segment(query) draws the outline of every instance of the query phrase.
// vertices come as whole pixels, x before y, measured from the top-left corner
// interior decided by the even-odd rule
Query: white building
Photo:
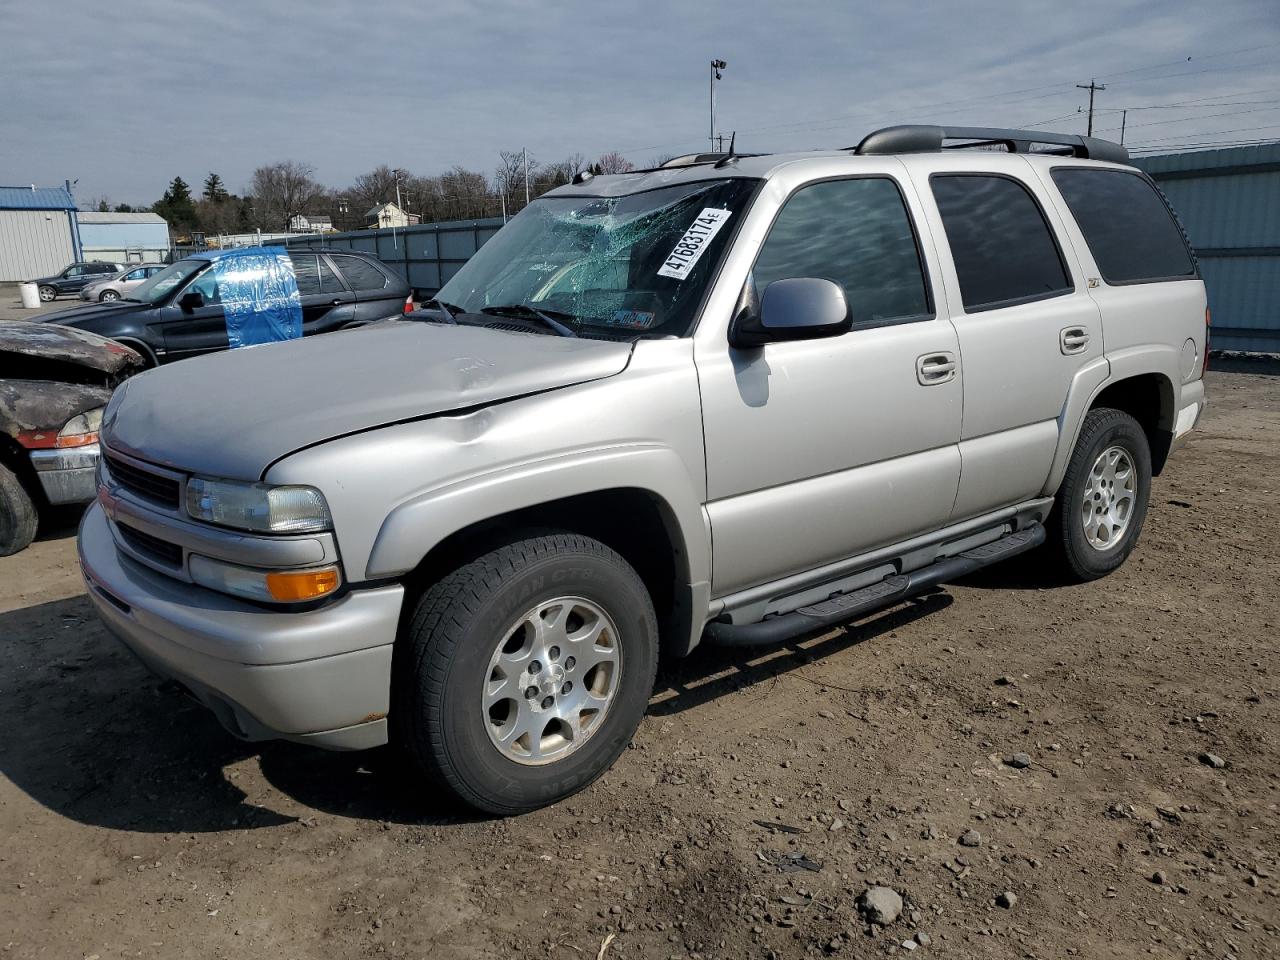
[[[148,212],[117,213],[113,212],[81,211],[78,216],[84,259],[123,263],[163,262],[170,250],[170,237],[168,224],[160,215]]]
[[[415,214],[407,213],[394,203],[386,202],[370,209],[365,215],[365,226],[371,229],[396,228],[402,228],[421,222],[421,217]]]

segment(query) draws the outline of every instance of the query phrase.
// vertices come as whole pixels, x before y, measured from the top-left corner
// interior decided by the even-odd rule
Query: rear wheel
[[[610,767],[630,741],[643,716],[656,672],[658,641],[655,613],[642,580],[621,556],[598,541],[566,532],[524,538],[500,547],[455,570],[428,589],[421,598],[397,650],[391,719],[399,742],[422,769],[471,806],[498,815],[518,814],[553,803],[586,787]]]
[[[39,299],[44,302],[51,302],[55,300],[57,296],[57,289],[50,285],[41,285],[38,290]]]
[[[1099,407],[1087,415],[1061,485],[1047,531],[1063,572],[1080,581],[1096,580],[1119,567],[1132,552],[1141,530],[1150,497],[1151,461],[1147,436],[1134,418],[1120,410]]]
[[[35,505],[15,474],[0,463],[0,556],[12,555],[26,548],[34,538],[37,529],[38,515]]]

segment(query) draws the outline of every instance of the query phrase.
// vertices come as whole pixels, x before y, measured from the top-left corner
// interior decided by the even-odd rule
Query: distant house
[[[327,215],[311,214],[312,215],[296,214],[290,218],[289,229],[290,233],[325,233],[334,231],[331,217]]]
[[[386,202],[370,209],[365,215],[365,226],[371,229],[388,228],[394,227],[401,228],[421,222],[421,218],[418,214],[407,213],[394,203]]]
[[[170,235],[168,223],[158,214],[133,212],[128,213],[81,211],[77,216],[85,260],[101,260],[125,264],[133,262],[159,262],[165,260],[170,251]]]

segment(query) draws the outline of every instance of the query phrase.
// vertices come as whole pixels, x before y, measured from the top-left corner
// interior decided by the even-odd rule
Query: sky
[[[1280,4],[1275,0],[1110,0],[959,2],[765,0],[650,2],[467,0],[224,0],[196,3],[167,0],[0,0],[0,184],[50,185],[76,179],[76,199],[150,204],[177,174],[195,186],[215,170],[233,192],[243,192],[257,165],[284,160],[304,161],[322,182],[338,188],[381,163],[429,176],[458,164],[492,174],[500,150],[525,148],[542,161],[616,150],[643,166],[662,156],[708,148],[710,59],[728,61],[717,89],[717,129],[736,134],[740,152],[847,147],[878,126],[907,122],[1011,126],[1084,133],[1088,93],[1074,86],[1095,79],[1108,87],[1096,95],[1095,134],[1119,139],[1122,109],[1128,108],[1125,144],[1145,150],[1179,149],[1184,145],[1280,138]]]

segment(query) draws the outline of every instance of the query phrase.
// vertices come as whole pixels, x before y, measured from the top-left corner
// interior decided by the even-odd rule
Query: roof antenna
[[[731,139],[729,147],[728,155],[724,157],[715,164],[714,168],[721,168],[736,162],[735,150],[736,130],[731,132]]]

